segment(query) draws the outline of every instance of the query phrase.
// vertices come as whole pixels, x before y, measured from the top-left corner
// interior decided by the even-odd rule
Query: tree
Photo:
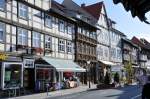
[[[126,77],[127,75],[127,82],[128,84],[132,83],[133,74],[133,70],[131,61],[129,61],[125,66],[125,70],[127,74]]]

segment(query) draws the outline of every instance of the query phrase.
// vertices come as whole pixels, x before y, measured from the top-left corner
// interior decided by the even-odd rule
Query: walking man
[[[143,86],[142,95],[142,99],[150,99],[150,92],[149,94],[150,90],[150,76],[148,76],[148,79],[146,80],[148,80],[146,84]]]

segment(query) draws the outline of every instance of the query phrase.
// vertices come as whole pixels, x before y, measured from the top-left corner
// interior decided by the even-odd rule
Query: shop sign
[[[8,58],[8,55],[1,53],[0,54],[0,60],[4,61],[5,60]]]
[[[34,59],[24,59],[24,67],[27,68],[34,68]]]

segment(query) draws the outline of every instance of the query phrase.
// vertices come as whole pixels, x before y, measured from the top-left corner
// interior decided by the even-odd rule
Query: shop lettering
[[[0,54],[0,60],[5,60],[9,57],[8,56],[4,54]]]

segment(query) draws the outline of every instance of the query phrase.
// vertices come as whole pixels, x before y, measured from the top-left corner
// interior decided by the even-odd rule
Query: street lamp
[[[91,88],[90,79],[91,78],[90,75],[91,77],[90,72],[90,66],[89,66],[91,62],[89,61],[87,61],[87,65],[88,64],[87,70],[89,74],[89,88]]]

